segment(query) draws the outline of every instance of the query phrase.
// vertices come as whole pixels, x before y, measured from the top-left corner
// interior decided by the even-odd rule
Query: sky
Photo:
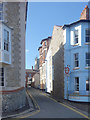
[[[39,57],[39,53],[38,49],[41,45],[40,43],[42,39],[44,39],[48,37],[48,36],[52,36],[53,29],[54,25],[58,25],[62,26],[62,25],[71,23],[76,21],[79,20],[80,16],[80,15],[82,11],[88,3],[84,2],[29,2],[28,5],[27,19],[26,32],[26,69],[31,69],[33,65],[34,67],[35,61],[35,57]]]

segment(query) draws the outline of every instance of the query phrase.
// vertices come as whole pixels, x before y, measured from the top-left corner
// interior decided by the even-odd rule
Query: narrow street
[[[31,118],[80,118],[78,119],[83,118],[87,117],[85,116],[81,113],[78,111],[77,110],[73,111],[71,107],[71,109],[66,106],[65,106],[61,103],[57,102],[53,99],[49,97],[50,96],[45,93],[37,89],[31,88],[29,88],[28,91],[31,95],[34,101],[37,108],[38,108],[37,112],[34,112],[36,113],[30,115],[30,116],[28,115],[24,117]]]

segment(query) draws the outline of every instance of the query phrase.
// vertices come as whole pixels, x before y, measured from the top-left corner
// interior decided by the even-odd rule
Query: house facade
[[[64,94],[64,98],[67,99],[74,101],[90,102],[89,100],[90,100],[90,70],[89,72],[90,66],[90,53],[89,49],[90,43],[90,29],[88,25],[90,24],[90,20],[80,20],[78,21],[68,25],[64,25],[64,57],[64,65],[65,67],[68,66],[70,67],[70,72],[68,76],[65,73],[64,76],[64,81],[65,85]]]
[[[47,84],[46,82],[47,87],[45,88],[47,88],[47,92],[51,93],[54,97],[58,99],[61,98],[63,99],[64,97],[64,71],[63,73],[64,69],[64,45],[63,47],[64,42],[63,31],[62,26],[54,26],[53,30],[52,37],[50,44],[49,49],[47,53],[46,61],[47,71],[46,78]]]
[[[64,98],[72,101],[89,102],[90,102],[90,11],[90,1],[89,3],[84,9],[81,14],[80,19],[80,20],[75,22],[68,25],[64,25],[63,30],[64,28],[64,65],[66,68],[68,65],[70,70],[68,75],[67,76],[64,71],[64,82],[65,83],[64,90]]]
[[[46,59],[47,51],[48,51],[50,42],[51,41],[51,37],[49,37],[47,38],[42,40],[41,43],[41,47],[39,47],[38,51],[39,49],[39,54],[40,58],[39,59],[40,63],[39,63],[40,77],[40,89],[41,89],[45,90],[46,88],[46,61],[45,63]]]
[[[25,106],[26,102],[25,82],[25,34],[22,33],[25,33],[26,17],[26,3],[24,2],[18,3],[20,2],[14,2],[16,3],[10,2],[1,2],[0,5],[0,21],[1,19],[0,26],[0,47],[0,99],[1,117],[3,113],[6,112],[14,111]]]

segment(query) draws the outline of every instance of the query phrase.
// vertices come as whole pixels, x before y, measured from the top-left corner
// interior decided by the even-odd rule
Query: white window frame
[[[74,44],[78,44],[79,42],[79,30],[78,29],[74,31]],[[76,43],[76,38],[78,41]],[[77,31],[78,34],[76,34]]]
[[[8,30],[4,29],[4,49],[5,51],[9,51],[9,34],[10,34]]]

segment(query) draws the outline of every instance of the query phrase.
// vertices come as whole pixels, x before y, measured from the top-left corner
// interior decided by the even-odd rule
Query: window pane
[[[86,79],[86,91],[89,91],[90,81],[89,77],[87,81]]]
[[[75,91],[79,91],[79,77],[75,77]]]
[[[9,32],[8,31],[4,29],[4,50],[8,51],[9,49],[8,50],[9,46]]]
[[[75,54],[74,55],[74,61],[75,67],[78,67],[79,65],[79,59],[78,61],[79,57],[78,59],[78,53],[77,53]]]
[[[90,53],[86,53],[86,66],[90,66]]]
[[[86,32],[86,42],[90,42],[90,29],[87,29]]]
[[[75,30],[74,33],[74,44],[78,43],[78,30]]]
[[[4,68],[0,68],[0,86],[4,86]]]

